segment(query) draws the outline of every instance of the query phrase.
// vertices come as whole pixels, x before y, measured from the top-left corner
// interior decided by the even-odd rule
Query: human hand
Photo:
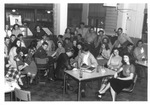
[[[117,72],[114,74],[114,78],[117,78],[118,77],[118,73]]]

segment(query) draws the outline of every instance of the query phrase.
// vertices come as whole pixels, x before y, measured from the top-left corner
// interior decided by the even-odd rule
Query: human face
[[[133,46],[131,45],[129,46],[128,47],[128,51],[131,51],[133,48]]]
[[[119,52],[116,48],[114,51],[114,55],[118,55],[119,53]]]
[[[11,42],[13,42],[16,38],[17,37],[13,36],[11,38]]]
[[[122,30],[119,29],[118,31],[118,35],[121,35],[122,34]]]
[[[103,32],[99,32],[99,35],[103,35]]]
[[[38,26],[37,25],[36,30],[40,30],[40,27]]]
[[[73,42],[74,47],[75,45],[76,47],[77,42],[75,39]]]
[[[78,44],[77,47],[79,50],[82,48],[80,44]]]
[[[16,43],[16,44],[18,47],[21,46],[21,43],[19,39]]]
[[[82,24],[79,26],[82,28],[84,28],[84,25]]]
[[[48,49],[46,48],[49,46],[45,44],[43,45],[42,45],[44,50]]]
[[[90,32],[93,33],[94,31],[93,27],[92,29],[91,27]]]
[[[129,62],[129,57],[126,55],[124,55],[124,60],[126,63]]]
[[[6,39],[5,42],[7,46],[10,42],[10,39]]]
[[[15,25],[15,29],[18,29],[19,28],[18,25]]]
[[[71,52],[67,52],[67,55],[70,57],[74,54],[70,51]]]
[[[70,29],[66,29],[68,30],[65,32],[70,33]]]
[[[106,38],[102,41],[105,43],[108,43],[108,40]]]
[[[102,44],[102,48],[105,49],[105,44]]]
[[[62,46],[62,44],[60,43],[58,43],[58,47],[61,48]]]
[[[138,47],[142,47],[143,45],[143,43],[142,42],[138,42]]]

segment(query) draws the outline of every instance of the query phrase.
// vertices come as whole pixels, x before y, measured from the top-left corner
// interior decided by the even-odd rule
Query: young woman
[[[113,102],[114,100],[115,102],[116,94],[119,94],[122,90],[122,89],[130,87],[130,86],[133,82],[133,78],[135,74],[135,68],[133,64],[132,64],[130,60],[131,60],[129,55],[128,54],[124,54],[123,57],[123,66],[115,73],[114,78],[113,78],[109,80],[107,85],[106,86],[106,87],[99,91],[99,95],[97,95],[101,98],[108,89],[110,89],[111,94]],[[118,76],[118,73],[120,73],[120,76]]]
[[[15,67],[13,68],[17,68],[16,61],[15,62],[14,58],[17,54],[17,52],[16,51],[21,48],[21,41],[18,39],[17,38],[14,42],[14,44],[10,50],[9,55],[9,62],[10,66]]]
[[[36,40],[41,40],[43,35],[46,34],[43,30],[38,24],[35,28],[35,30],[33,34],[34,38],[38,39]]]
[[[13,33],[16,37],[20,34],[22,34],[22,31],[20,29],[18,24],[14,24],[12,30],[12,35]]]
[[[65,39],[66,38],[70,38],[71,29],[70,28],[66,28],[65,33],[63,37],[64,41]]]
[[[108,68],[116,71],[121,67],[122,63],[122,58],[119,54],[119,50],[116,48],[112,50],[114,51],[113,52],[110,57],[107,63],[106,67]],[[100,91],[107,85],[108,81],[108,80],[112,78],[112,76],[107,76],[106,78],[105,76],[102,80],[102,82],[101,87],[99,91]]]

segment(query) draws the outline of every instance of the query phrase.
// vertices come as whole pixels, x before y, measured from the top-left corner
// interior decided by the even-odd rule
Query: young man
[[[117,32],[118,38],[115,42],[113,46],[116,47],[121,48],[119,47],[125,48],[126,47],[128,43],[132,43],[133,45],[133,42],[127,34],[123,33],[123,29],[122,28],[118,28],[118,31]]]
[[[63,79],[64,77],[64,70],[72,70],[72,68],[70,64],[70,58],[73,54],[73,49],[68,49],[67,48],[66,53],[61,53],[58,58],[57,60],[57,64],[55,72],[56,79]]]

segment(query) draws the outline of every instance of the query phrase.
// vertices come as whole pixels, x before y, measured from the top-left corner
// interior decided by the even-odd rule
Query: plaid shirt
[[[20,77],[20,73],[21,75],[20,70],[19,72],[16,68],[10,67],[6,75],[7,78],[11,78],[15,80],[18,80]]]

